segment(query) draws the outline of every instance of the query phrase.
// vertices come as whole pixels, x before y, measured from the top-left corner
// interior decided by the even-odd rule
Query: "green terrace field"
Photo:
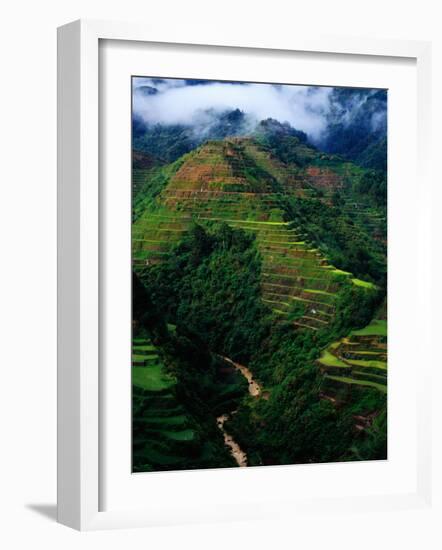
[[[208,216],[191,218],[187,216],[156,214],[150,215],[148,219],[135,224],[133,240],[133,257],[135,266],[140,266],[161,261],[162,256],[170,252],[185,230],[185,225],[189,227],[193,219],[201,223],[224,221],[230,225],[255,234],[264,262],[264,268],[262,284],[263,299],[277,314],[285,316],[289,315],[294,302],[305,306],[305,315],[301,315],[298,320],[294,321],[296,325],[316,330],[326,323],[333,312],[333,297],[339,286],[340,277],[349,275],[340,273],[329,266],[319,252],[300,239],[300,234],[289,228],[287,222],[276,222],[234,219],[235,212],[231,211],[225,219]]]
[[[191,468],[193,459],[200,458],[202,449],[192,425],[193,423],[175,397],[176,379],[167,372],[166,368],[157,351],[149,339],[134,338],[133,343],[132,368],[133,400],[133,429],[134,433],[133,450],[134,471],[141,471],[160,470],[178,468]]]
[[[375,389],[385,394],[387,390],[387,324],[385,320],[373,320],[370,324],[359,330],[354,330],[346,337],[332,344],[323,351],[318,361],[318,365],[324,374],[325,382],[323,386],[324,395],[335,398],[346,394],[352,386],[363,386]]]
[[[135,270],[161,261],[181,239],[185,231],[195,222],[205,225],[222,222],[255,235],[263,259],[262,298],[278,318],[290,320],[297,327],[315,331],[327,326],[335,313],[335,297],[344,279],[360,287],[373,288],[373,284],[354,278],[350,273],[337,269],[331,265],[320,251],[307,241],[302,230],[285,221],[284,195],[288,190],[302,197],[312,190],[305,177],[294,171],[284,170],[284,166],[250,139],[232,139],[221,142],[209,142],[197,150],[184,156],[184,161],[170,175],[161,192],[154,201],[134,222],[132,233],[133,262]],[[333,178],[321,168],[312,168],[310,178]]]
[[[344,407],[352,413],[355,428],[358,433],[366,432],[370,434],[366,440],[362,440],[362,450],[366,445],[370,450],[370,441],[375,441],[382,433],[386,438],[387,390],[387,321],[379,319],[375,319],[366,326],[358,330],[351,331],[349,335],[331,344],[323,350],[317,363],[323,375],[320,395],[322,399],[331,401],[336,408]],[[358,440],[353,448],[355,455],[361,458],[358,449]]]

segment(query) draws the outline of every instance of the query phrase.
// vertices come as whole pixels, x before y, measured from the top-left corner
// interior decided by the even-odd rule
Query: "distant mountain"
[[[337,154],[364,167],[386,172],[387,162],[387,90],[370,90],[362,89],[358,91],[346,88],[334,88],[332,95],[331,103],[332,107],[330,112],[327,116],[327,130],[322,138],[317,144],[323,151]]]

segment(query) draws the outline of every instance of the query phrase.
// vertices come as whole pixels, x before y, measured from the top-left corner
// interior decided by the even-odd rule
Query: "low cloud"
[[[218,120],[220,114],[237,109],[245,113],[244,132],[251,132],[262,119],[273,118],[282,123],[287,122],[293,127],[306,133],[313,143],[319,143],[326,138],[329,124],[341,123],[346,127],[359,120],[371,118],[371,132],[386,128],[386,104],[373,110],[364,108],[368,99],[376,90],[356,89],[351,93],[340,94],[338,88],[295,85],[282,85],[189,80],[136,77],[133,81],[133,113],[149,124],[178,124],[188,126],[196,135],[203,137]]]
[[[250,122],[258,122],[267,118],[273,118],[281,122],[289,122],[294,128],[305,131],[311,139],[318,140],[328,124],[326,119],[331,107],[330,100],[333,88],[329,87],[319,87],[261,84],[246,84],[238,85],[233,83],[221,82],[187,85],[185,80],[166,79],[159,81],[147,78],[136,78],[134,82],[133,105],[134,113],[150,124],[180,124],[202,128],[210,125],[219,114],[231,110],[238,109],[246,113]],[[155,88],[159,92],[152,94],[146,94],[142,87]]]

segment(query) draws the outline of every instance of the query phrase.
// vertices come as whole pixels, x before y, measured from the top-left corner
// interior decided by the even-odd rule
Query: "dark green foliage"
[[[169,330],[162,315],[150,298],[148,291],[134,274],[133,281],[135,335],[148,335],[169,371],[176,377],[177,383],[172,389],[154,392],[143,390],[137,387],[133,387],[133,471],[209,468],[234,466],[235,462],[225,448],[222,437],[215,423],[215,416],[226,407],[231,408],[236,407],[245,390],[245,381],[235,372],[228,374],[222,373],[220,360],[210,352],[205,344],[194,335],[192,340],[181,334],[174,335]],[[149,425],[149,419],[167,416],[167,414],[186,415],[186,423],[180,426],[181,430],[185,428],[193,431],[194,435],[190,440],[178,441],[162,436]],[[219,387],[224,386],[224,391],[220,392]]]
[[[360,288],[347,281],[339,289],[336,305],[336,318],[334,324],[334,341],[339,336],[349,333],[351,329],[365,327],[372,319],[376,309],[384,298],[384,294],[382,290],[374,291],[376,290]]]
[[[287,164],[294,164],[302,167],[308,164],[316,155],[316,150],[311,144],[307,146],[307,135],[303,132],[295,129],[287,123],[281,123],[274,119],[269,118],[260,122],[257,126],[254,133],[256,140],[268,148],[278,158]]]
[[[333,108],[327,116],[327,131],[319,143],[321,149],[328,152],[341,155],[346,159],[351,160],[362,166],[380,171],[385,175],[386,171],[387,147],[386,139],[387,125],[387,90],[376,91],[363,89],[334,88],[332,95],[332,102]]]
[[[291,307],[291,309],[290,309],[287,317],[287,321],[294,321],[302,317],[306,312],[307,307],[304,303],[295,301]]]
[[[281,464],[346,460],[356,459],[353,414],[375,410],[385,405],[375,396],[370,403],[361,402],[360,408],[354,405],[358,400],[347,399],[347,404],[338,409],[329,402],[319,399],[323,379],[315,363],[322,349],[329,343],[348,333],[350,327],[364,326],[371,319],[380,299],[376,292],[355,287],[349,283],[339,292],[336,320],[331,326],[319,332],[307,331],[294,332],[291,322],[274,326],[266,339],[256,351],[249,364],[251,369],[271,390],[270,401],[262,401],[256,404],[246,400],[228,425],[228,429],[253,459],[252,464]],[[377,454],[383,454],[380,445]],[[366,457],[370,451],[366,449]]]
[[[148,152],[165,162],[172,162],[193,149],[198,146],[200,142],[194,134],[191,127],[180,125],[163,125],[158,124],[151,126],[137,126],[136,131],[133,132],[133,148],[139,151]]]
[[[266,139],[273,144],[285,137],[293,137],[297,138],[297,142],[307,143],[307,135],[302,131],[297,130],[291,126],[288,122],[282,123],[275,119],[271,118],[266,119],[261,121],[257,126],[255,130],[256,135]]]
[[[225,112],[219,115],[218,119],[216,121],[210,128],[210,135],[205,137],[207,139],[222,139],[229,136],[237,136],[244,135],[247,122],[246,115],[239,109],[233,109],[235,110]]]
[[[215,116],[215,113],[207,113],[213,120],[213,125],[201,127],[177,124],[169,125],[156,124],[152,125],[146,125],[139,119],[135,118],[133,125],[133,146],[136,150],[149,153],[161,160],[167,162],[173,162],[183,155],[191,151],[207,140],[222,139],[228,136],[238,136],[245,135],[249,127],[245,114],[238,109],[227,111]]]
[[[341,199],[338,191],[332,198],[333,205],[328,205],[318,199],[297,199],[290,201],[289,216],[295,221],[297,226],[301,226],[311,241],[320,247],[334,265],[345,271],[352,272],[356,277],[374,282],[382,286],[386,284],[386,253],[385,246],[380,240],[374,239],[370,227],[364,228],[362,224],[356,225],[353,219],[343,211],[340,205]]]
[[[367,146],[366,149],[359,154],[357,160],[358,164],[363,167],[375,170],[378,172],[385,178],[387,173],[387,138],[383,137]]]
[[[376,409],[381,411],[379,415],[375,416],[373,423],[367,431],[366,436],[355,443],[355,445],[351,448],[348,456],[350,460],[385,460],[387,457],[387,421],[386,400],[383,401],[385,402]]]
[[[352,427],[354,422],[349,411],[336,409],[331,403],[318,399],[322,378],[313,361],[315,344],[310,336],[300,334],[295,340],[295,346],[282,336],[279,347],[262,359],[258,358],[253,365],[254,370],[262,369],[272,387],[269,401],[260,402],[257,406],[249,402],[244,403],[228,425],[229,430],[240,444],[255,458],[254,464],[283,464],[336,461],[345,459],[353,440]]]
[[[148,293],[136,274],[132,272],[132,318],[140,330],[146,331],[152,338],[154,342],[167,342],[169,335],[166,324],[163,317],[159,314],[158,310],[154,305]]]
[[[270,311],[260,302],[260,258],[254,243],[253,237],[241,230],[233,230],[226,223],[207,230],[196,223],[190,232],[163,264],[146,270],[142,273],[143,281],[151,290],[153,299],[162,309],[170,321],[177,325],[179,331],[184,334],[195,335],[202,339],[211,350],[224,354],[239,361],[247,361],[252,351],[258,347],[266,332],[266,324],[256,325],[256,319],[265,319]]]
[[[371,443],[366,442],[359,448],[355,443],[353,414],[378,404],[361,402],[358,409],[351,400],[339,409],[319,398],[323,379],[316,363],[322,349],[331,342],[345,335],[352,328],[365,326],[372,317],[380,299],[374,290],[357,287],[349,282],[343,285],[338,294],[335,322],[318,332],[293,329],[291,319],[302,313],[301,308],[294,305],[286,323],[273,323],[268,309],[260,301],[260,259],[252,237],[240,230],[234,230],[224,224],[205,227],[196,224],[162,265],[146,268],[142,275],[143,282],[152,294],[152,300],[165,314],[167,321],[177,325],[177,337],[173,346],[174,370],[180,382],[179,396],[183,403],[190,403],[193,414],[202,421],[206,412],[214,416],[239,405],[238,411],[227,423],[227,429],[247,452],[250,465],[316,462],[357,459],[357,453],[382,455],[382,444],[376,435],[370,436]],[[244,398],[245,392],[235,380],[227,384],[219,377],[209,350],[248,364],[257,379],[271,390],[269,401]]]
[[[343,291],[339,301],[337,320],[333,327],[320,333],[301,331],[295,333],[289,324],[274,329],[255,355],[249,366],[271,390],[269,402],[263,401],[256,405],[247,400],[229,423],[228,428],[243,448],[247,449],[255,464],[281,464],[336,461],[341,460],[356,460],[358,451],[367,458],[385,458],[381,440],[386,432],[379,428],[369,436],[370,443],[363,438],[360,452],[354,433],[354,415],[366,413],[385,408],[385,396],[369,389],[369,398],[362,399],[346,397],[341,407],[337,408],[328,401],[319,400],[323,379],[315,363],[321,349],[329,342],[347,333],[349,326],[364,325],[371,317],[376,306],[376,297],[373,293],[358,289],[353,289],[349,286]],[[355,392],[365,394],[356,388]]]
[[[355,189],[356,192],[367,200],[371,199],[374,204],[384,208],[387,203],[387,185],[386,174],[379,171],[377,172],[372,170],[365,173],[362,177]]]

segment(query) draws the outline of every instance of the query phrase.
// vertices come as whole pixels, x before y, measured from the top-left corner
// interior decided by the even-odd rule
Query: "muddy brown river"
[[[224,428],[225,422],[237,411],[233,411],[230,413],[226,413],[217,417],[217,426],[223,434],[225,444],[229,449],[231,454],[237,463],[239,467],[248,467],[247,459],[247,455],[240,447],[230,434],[228,434]],[[235,362],[228,358],[223,356],[220,356],[223,360],[231,365],[245,377],[248,383],[248,390],[250,395],[256,398],[260,396],[262,389],[260,385],[254,380],[251,371],[245,366]]]
[[[247,457],[246,453],[242,450],[238,444],[233,438],[233,437],[226,432],[224,428],[224,423],[228,420],[229,416],[227,413],[217,417],[217,424],[219,428],[223,434],[225,444],[229,449],[231,454],[237,463],[239,467],[247,467]]]

